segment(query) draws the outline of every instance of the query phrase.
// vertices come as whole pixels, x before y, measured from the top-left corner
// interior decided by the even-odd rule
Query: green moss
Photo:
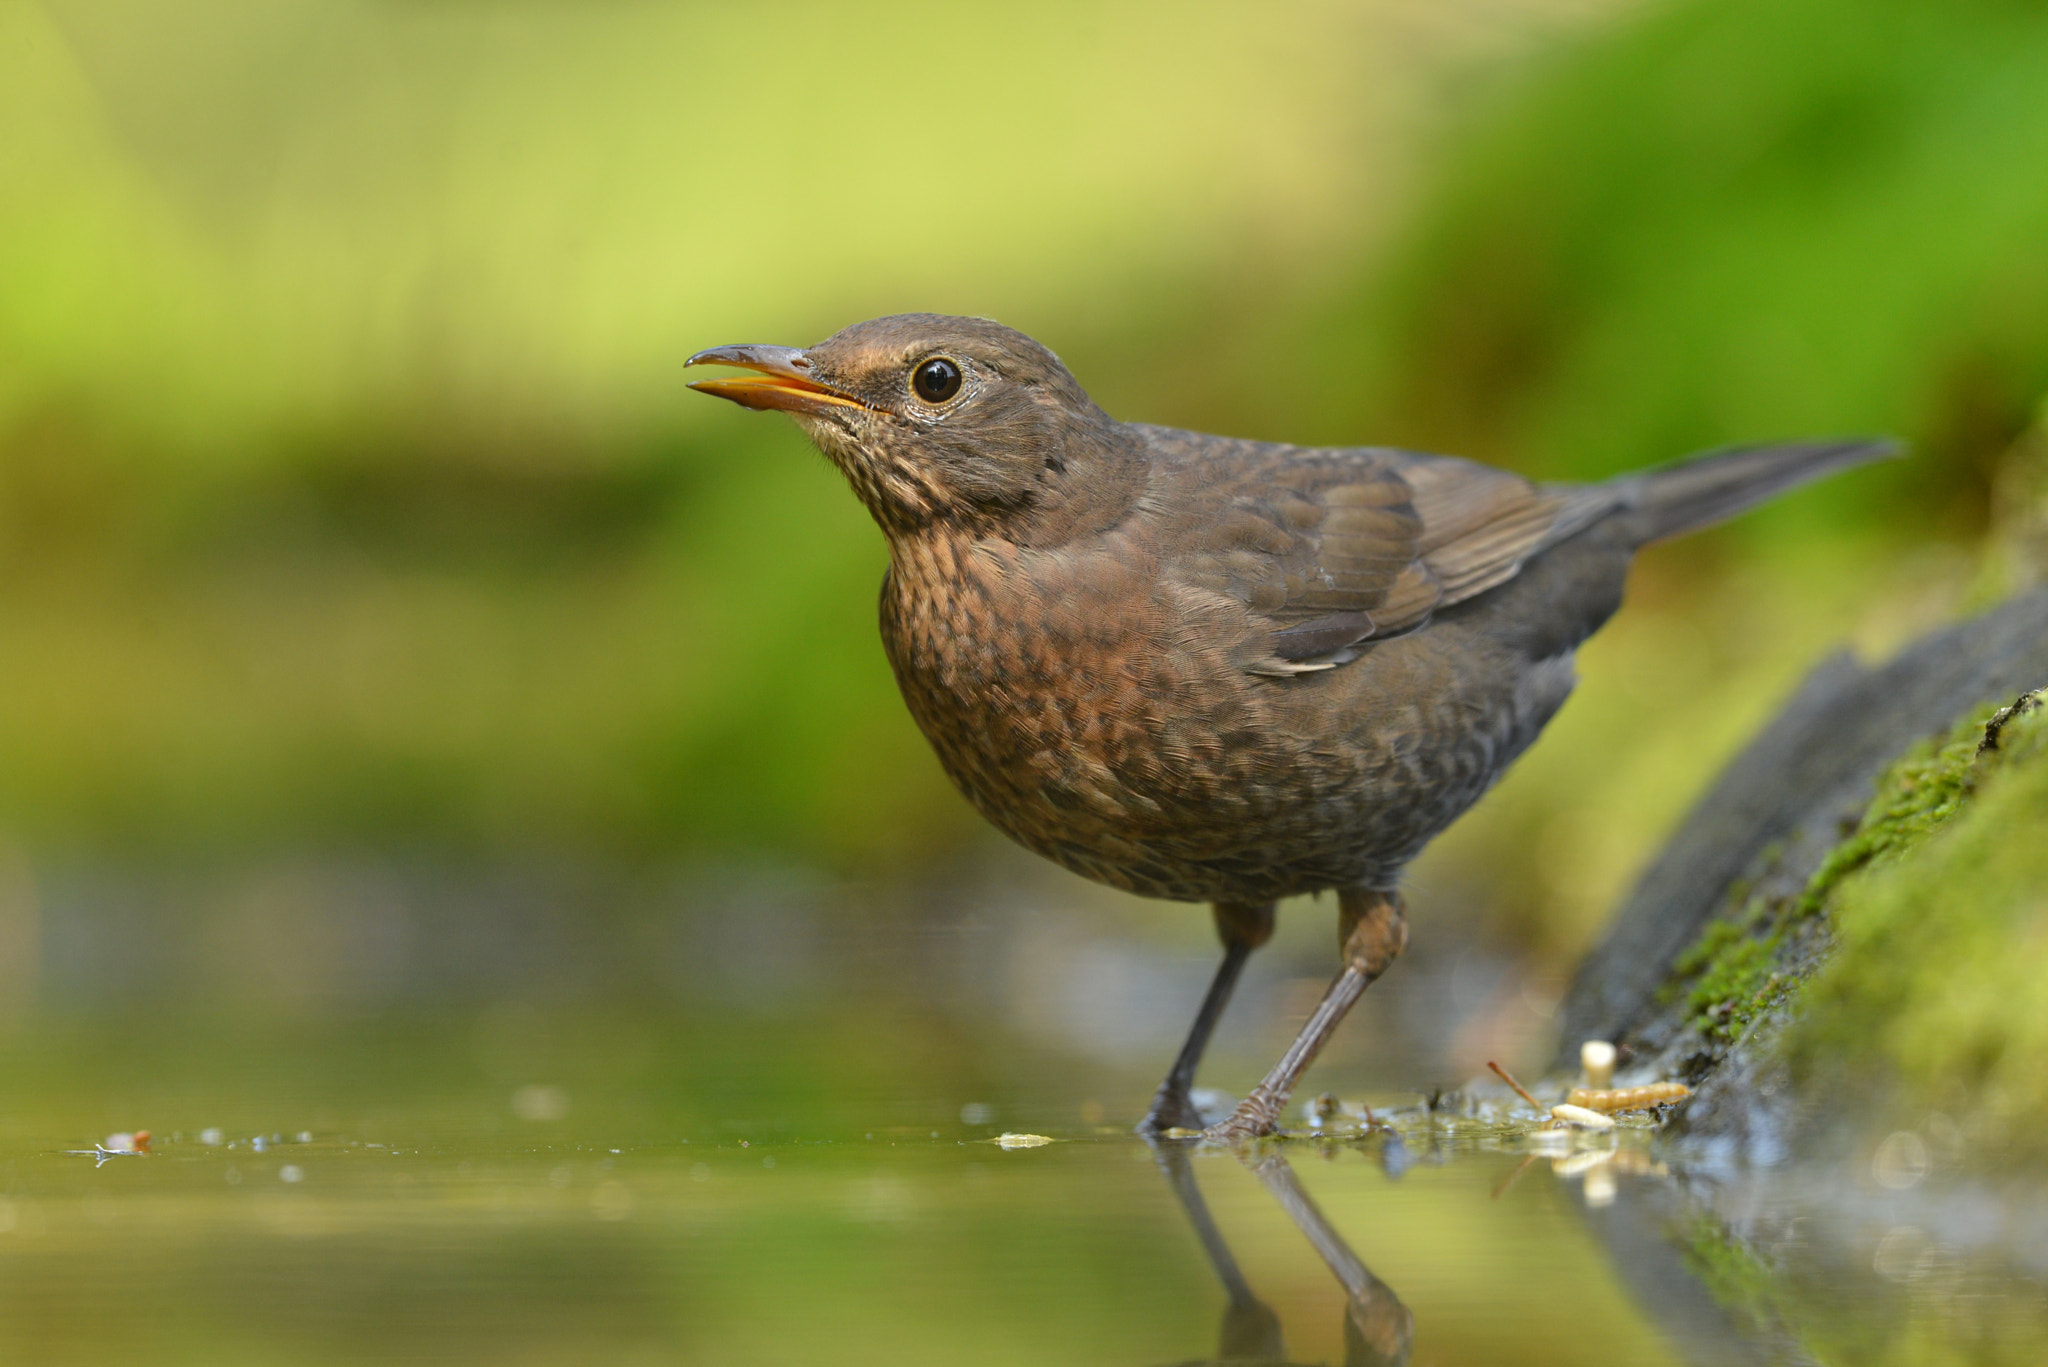
[[[1688,1005],[1703,1032],[1716,1039],[1731,1040],[1738,1038],[1754,1017],[1774,999],[1784,978],[1776,969],[1778,950],[1783,938],[1783,927],[1762,940],[1746,938],[1729,950],[1695,986],[1688,997]]]
[[[1828,901],[1840,944],[1836,956],[1808,985],[1806,1009],[1783,1045],[1801,1085],[1823,1102],[1836,1097],[1878,1105],[1896,1124],[1915,1124],[1931,1111],[1941,1111],[1975,1142],[1975,1154],[1994,1163],[2048,1164],[2048,950],[2048,793],[2048,707],[2039,707],[2004,726],[1997,749],[1967,759],[1961,794],[1926,837],[1835,888]]]
[[[1834,848],[1809,882],[1793,913],[1800,918],[1822,910],[1833,891],[1848,875],[1878,860],[1914,848],[1955,816],[1974,788],[1977,754],[1987,725],[1996,709],[1988,706],[1956,723],[1944,737],[1915,746],[1893,764],[1878,783],[1875,797],[1855,832]]]
[[[1784,928],[1770,916],[1768,901],[1757,897],[1742,904],[1729,915],[1711,922],[1692,945],[1678,956],[1660,997],[1668,1002],[1684,990],[1689,1021],[1705,1035],[1719,1039],[1735,1039],[1752,1014],[1750,1008],[1773,977]]]
[[[1719,919],[1709,924],[1695,943],[1680,954],[1674,963],[1674,976],[1681,980],[1690,978],[1706,970],[1748,938],[1758,919],[1758,908],[1745,900],[1736,905],[1730,918]]]
[[[1800,924],[1828,909],[1838,889],[1859,872],[1882,867],[1920,846],[1962,813],[1985,773],[2043,748],[2048,728],[2038,720],[2048,709],[2037,708],[2001,727],[1997,749],[1985,751],[1986,728],[2001,710],[1987,705],[1955,724],[1946,734],[1908,749],[1877,781],[1875,794],[1856,830],[1830,851],[1799,896],[1789,902],[1751,895],[1747,883],[1738,884],[1731,912],[1707,925],[1693,945],[1677,957],[1662,997],[1668,1002],[1684,991],[1689,1023],[1705,1038],[1726,1043],[1740,1037],[1756,1016],[1798,985],[1796,977],[1784,972],[1783,953],[1788,938]]]

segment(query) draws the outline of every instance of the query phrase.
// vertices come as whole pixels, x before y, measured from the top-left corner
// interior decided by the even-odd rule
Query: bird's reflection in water
[[[1252,1171],[1307,1239],[1347,1293],[1343,1330],[1346,1367],[1375,1367],[1407,1363],[1413,1338],[1413,1316],[1391,1288],[1370,1273],[1306,1192],[1284,1155],[1269,1153],[1247,1160]],[[1256,1297],[1214,1221],[1190,1166],[1188,1145],[1173,1142],[1153,1144],[1153,1151],[1228,1297],[1214,1363],[1282,1367],[1289,1362],[1278,1315]]]

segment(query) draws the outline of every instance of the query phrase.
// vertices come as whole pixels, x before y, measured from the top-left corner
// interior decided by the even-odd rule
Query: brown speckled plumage
[[[1472,802],[1562,702],[1572,683],[1568,650],[1533,662],[1463,629],[1416,632],[1375,643],[1346,666],[1275,679],[1252,669],[1270,655],[1271,620],[1231,595],[1223,568],[1241,550],[1237,528],[1219,527],[1221,546],[1175,557],[1160,544],[1176,528],[1142,517],[1076,544],[1041,550],[941,526],[895,543],[882,601],[883,638],[908,705],[954,780],[984,815],[1023,844],[1085,875],[1142,894],[1187,900],[1258,902],[1339,886],[1387,887],[1428,838]]]
[[[889,538],[890,566],[881,597],[882,636],[907,704],[953,780],[987,819],[1025,845],[1083,875],[1143,894],[1225,907],[1259,907],[1292,894],[1333,889],[1390,899],[1403,866],[1490,786],[1563,704],[1573,684],[1572,650],[1617,608],[1629,559],[1640,544],[1727,516],[1797,482],[1881,452],[1872,442],[1755,448],[1593,486],[1546,486],[1463,460],[1384,449],[1310,449],[1117,423],[1098,409],[1051,354],[1021,334],[983,321],[911,314],[858,325],[809,350],[731,346],[692,359],[744,366],[765,376],[697,386],[754,407],[788,410],[843,472]]]

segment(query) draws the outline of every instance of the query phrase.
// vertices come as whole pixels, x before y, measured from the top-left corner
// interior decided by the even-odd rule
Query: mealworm
[[[1602,1112],[1620,1112],[1653,1108],[1681,1100],[1690,1095],[1690,1088],[1683,1083],[1665,1082],[1624,1089],[1572,1089],[1567,1098],[1568,1104]]]
[[[1554,1121],[1578,1128],[1597,1130],[1613,1130],[1617,1124],[1609,1115],[1588,1108],[1566,1103],[1551,1108],[1551,1115]]]

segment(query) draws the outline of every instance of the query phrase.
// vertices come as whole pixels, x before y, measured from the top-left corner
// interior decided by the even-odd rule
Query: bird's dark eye
[[[963,376],[958,365],[945,357],[933,357],[917,365],[912,377],[913,388],[920,399],[929,404],[942,404],[953,398],[961,388]]]

